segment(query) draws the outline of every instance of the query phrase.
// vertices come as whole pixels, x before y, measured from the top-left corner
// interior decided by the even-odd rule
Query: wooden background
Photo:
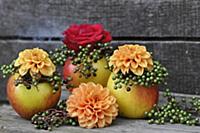
[[[77,23],[102,23],[107,30],[111,31],[113,38],[114,38],[113,45],[119,45],[125,43],[138,43],[146,45],[151,50],[154,52],[155,59],[159,60],[169,69],[169,73],[168,86],[175,92],[194,94],[200,94],[200,0],[0,0],[0,64],[9,63],[14,58],[16,58],[18,52],[23,49],[33,47],[41,47],[47,49],[52,49],[62,44],[61,40],[63,30],[67,28],[70,24]],[[0,100],[2,101],[6,100],[5,88],[7,80],[0,78]],[[163,90],[164,86],[159,89]]]

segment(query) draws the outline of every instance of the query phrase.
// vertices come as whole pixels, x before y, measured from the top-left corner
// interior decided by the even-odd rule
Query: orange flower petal
[[[52,62],[48,56],[47,52],[44,51],[44,50],[37,48],[33,48],[35,49],[27,49],[19,53],[19,56],[15,62],[14,66],[19,67],[19,71],[20,75],[25,74],[30,70],[30,74],[33,76],[35,74],[41,73],[42,74],[45,76],[52,76],[52,75],[55,71],[55,66]]]
[[[140,67],[147,68],[147,64],[148,65],[146,60],[142,59],[144,60],[141,60],[141,62],[139,64]]]
[[[55,71],[55,66],[54,65],[50,67],[48,67],[44,66],[44,67],[40,69],[41,74],[45,76],[52,76]]]
[[[150,69],[153,64],[152,57],[151,59],[151,54],[147,51],[145,46],[126,44],[122,46],[119,46],[117,50],[114,51],[112,56],[110,57],[109,66],[113,66],[113,71],[114,73],[118,73],[120,71],[124,74],[129,73],[129,70],[133,72],[134,74],[138,75],[142,75],[144,71],[145,68],[147,68],[147,70],[151,70]]]
[[[144,70],[145,69],[141,67],[137,67],[139,68],[136,68],[134,73],[137,75],[141,76],[143,74]]]
[[[21,65],[21,62],[19,57],[15,62],[14,66],[17,67]]]
[[[104,127],[106,124],[105,123],[105,119],[99,119],[97,123],[97,126],[100,128]]]
[[[22,66],[20,70],[19,68],[19,74],[22,76],[24,76],[28,71],[29,70],[23,67]]]
[[[112,123],[112,120],[115,119],[115,118],[118,113],[118,106],[116,102],[116,98],[111,95],[108,89],[104,88],[103,87],[103,86],[99,84],[95,84],[91,82],[87,83],[84,83],[80,84],[78,88],[75,88],[70,97],[68,98],[67,103],[67,110],[68,112],[71,117],[78,117],[78,121],[81,127],[90,128],[100,127],[104,127]],[[106,117],[110,116],[109,117],[109,118]],[[81,99],[83,100],[78,100]]]

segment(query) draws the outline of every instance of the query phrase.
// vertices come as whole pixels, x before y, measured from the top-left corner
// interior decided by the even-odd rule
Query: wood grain
[[[0,0],[0,36],[17,36],[40,37],[60,37],[62,32],[71,24],[76,23],[101,23],[106,26],[104,27],[113,33],[111,34],[116,37],[198,37],[200,36],[200,0],[41,0],[4,0]]]

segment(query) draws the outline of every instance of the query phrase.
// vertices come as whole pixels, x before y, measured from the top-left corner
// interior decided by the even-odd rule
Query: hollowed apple
[[[91,82],[98,83],[104,86],[108,85],[107,84],[107,82],[111,72],[107,69],[105,69],[105,67],[107,64],[106,60],[104,59],[106,58],[101,58],[103,59],[98,60],[96,64],[95,62],[93,65],[96,69],[97,68],[96,76],[92,76],[86,79],[86,78],[82,76],[83,77],[80,77],[80,73],[78,72],[74,73],[74,70],[76,66],[72,64],[70,59],[66,59],[68,60],[66,61],[64,66],[63,73],[65,80],[68,76],[72,77],[72,81],[70,83],[76,86],[79,86],[80,83],[84,83]]]
[[[7,85],[7,94],[9,102],[14,109],[22,118],[29,119],[35,114],[41,111],[43,111],[53,107],[56,105],[60,97],[61,93],[61,89],[60,89],[55,93],[53,95],[53,87],[50,83],[44,82],[45,83],[40,83],[36,86],[34,86],[32,85],[30,89],[28,89],[22,84],[17,85],[19,86],[15,86],[15,82],[16,76],[14,75],[9,78]]]
[[[114,82],[112,78],[112,75],[114,74],[111,74],[110,78],[109,78],[107,86],[111,93],[116,97],[118,105],[119,105],[119,112],[120,116],[126,117],[129,118],[144,118],[145,116],[145,112],[149,112],[158,101],[159,94],[158,92],[158,88],[157,86],[147,87],[136,85],[134,85],[128,88],[124,85],[123,86],[121,89],[114,89]]]

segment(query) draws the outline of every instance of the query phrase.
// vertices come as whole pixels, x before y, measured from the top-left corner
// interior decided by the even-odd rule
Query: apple
[[[41,83],[40,82],[37,86],[33,86],[33,84],[30,89],[28,89],[22,84],[17,85],[19,86],[15,86],[15,80],[17,77],[18,76],[14,75],[10,77],[7,84],[7,95],[9,102],[14,109],[22,118],[29,119],[35,114],[41,111],[44,111],[55,106],[59,100],[60,98],[61,92],[61,88],[55,93],[53,93],[53,88],[51,84],[47,82]]]
[[[114,82],[112,78],[112,74],[113,75],[112,73],[107,83],[107,87],[110,91],[112,95],[113,94],[116,97],[118,105],[119,105],[119,115],[128,118],[144,118],[145,116],[145,112],[147,112],[151,110],[153,108],[154,104],[157,104],[159,95],[158,88],[157,86],[152,86],[147,88],[147,87],[136,85],[131,86],[130,91],[127,91],[127,89],[125,85],[120,89],[114,89]]]
[[[86,79],[86,78],[82,76],[83,77],[80,77],[80,73],[78,72],[74,73],[74,70],[76,66],[72,64],[70,59],[68,58],[66,62],[65,63],[63,70],[64,79],[65,79],[69,76],[72,77],[72,81],[70,81],[70,83],[77,87],[80,83],[84,83],[91,82],[98,83],[104,86],[104,88],[107,84],[107,82],[111,72],[107,69],[105,69],[105,67],[107,64],[106,60],[107,59],[103,58],[99,60],[95,63],[93,65],[96,69],[97,67],[96,76],[92,76]]]

